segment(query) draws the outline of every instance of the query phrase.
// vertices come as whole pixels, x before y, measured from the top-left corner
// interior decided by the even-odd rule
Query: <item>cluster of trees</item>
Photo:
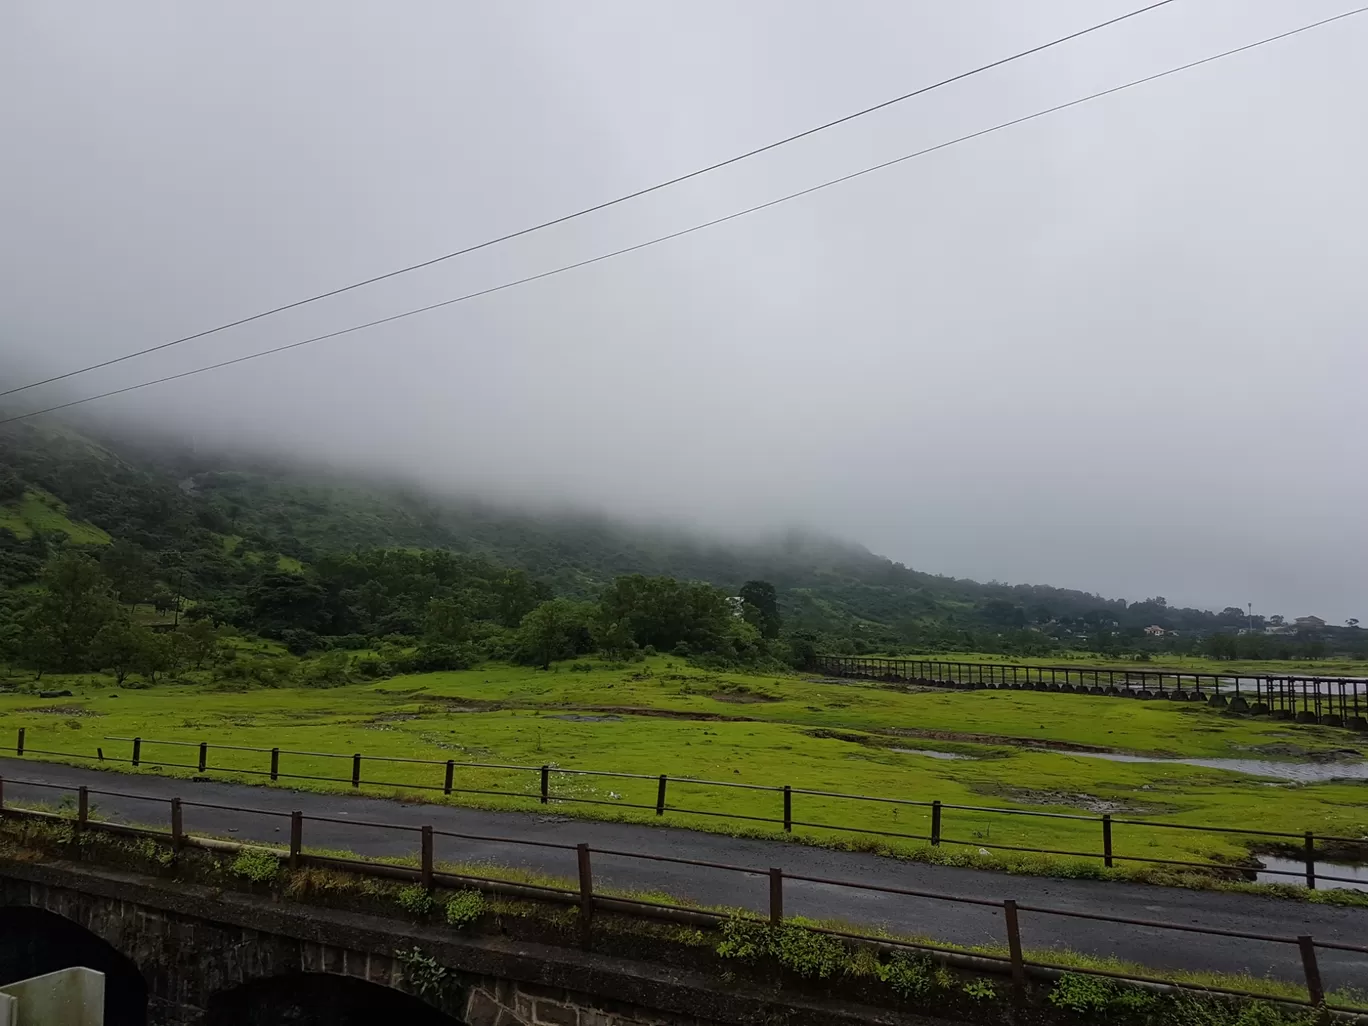
[[[132,672],[155,682],[159,674],[175,671],[186,665],[198,670],[219,652],[223,635],[211,621],[188,622],[171,630],[158,630],[134,620],[131,609],[119,602],[110,580],[95,558],[74,549],[54,556],[44,568],[38,588],[26,593],[32,601],[17,601],[12,592],[0,609],[0,659],[27,664],[39,673],[109,670],[121,685]]]

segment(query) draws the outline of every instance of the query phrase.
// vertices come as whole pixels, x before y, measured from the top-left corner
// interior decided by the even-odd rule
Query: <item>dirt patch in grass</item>
[[[568,714],[560,714],[549,717],[554,719],[579,722],[617,722],[621,721],[621,717],[616,715],[608,714],[604,715],[582,714],[566,713]]]
[[[105,713],[90,709],[83,705],[52,705],[50,706],[24,708],[16,711],[24,713],[33,713],[55,715],[61,715],[69,717],[93,717],[106,715]]]
[[[1065,741],[1036,739],[994,734],[983,734],[967,732],[913,728],[884,728],[878,732],[901,737],[912,737],[930,740],[953,741],[990,745],[1006,745],[1026,748],[1104,753],[1110,753],[1116,750],[1106,747]]]
[[[1178,806],[1156,802],[1135,802],[1123,799],[1105,798],[1083,792],[1070,792],[1041,789],[1024,788],[988,783],[979,783],[970,785],[975,792],[1006,798],[1019,804],[1039,806],[1061,806],[1078,809],[1097,814],[1113,814],[1122,813],[1140,815],[1163,814],[1181,811]]]
[[[738,687],[713,693],[710,697],[717,701],[740,704],[776,702],[782,700],[777,696],[753,691],[747,688]]]

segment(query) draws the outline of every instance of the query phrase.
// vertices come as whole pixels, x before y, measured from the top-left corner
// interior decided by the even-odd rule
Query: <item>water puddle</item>
[[[1295,762],[1230,758],[1169,758],[1111,753],[1071,751],[1050,749],[1060,754],[1125,763],[1144,763],[1189,765],[1305,783],[1350,779],[1368,781],[1368,761]]]
[[[887,750],[900,753],[917,755],[944,760],[959,760],[972,759],[973,757],[968,755],[941,751],[910,748],[893,747]]]
[[[1356,865],[1322,862],[1318,861],[1315,866],[1317,889],[1345,889],[1361,891],[1368,891],[1368,865]],[[1304,884],[1305,863],[1298,861],[1260,854],[1259,859],[1265,869],[1279,872],[1259,872],[1256,880],[1261,883]]]

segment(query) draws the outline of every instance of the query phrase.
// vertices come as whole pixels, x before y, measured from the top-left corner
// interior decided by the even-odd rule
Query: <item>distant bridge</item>
[[[1368,731],[1368,678],[1291,675],[1221,674],[1155,669],[1090,668],[832,655],[817,655],[809,669],[830,676],[868,679],[949,688],[1049,691],[1181,701],[1202,701],[1234,712]]]

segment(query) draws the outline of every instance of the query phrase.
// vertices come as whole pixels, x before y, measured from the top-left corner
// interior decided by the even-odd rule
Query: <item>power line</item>
[[[1175,67],[1115,86],[934,145],[705,222],[639,243],[488,288],[309,338],[193,369],[86,397],[0,420],[3,425],[250,361],[411,317],[595,264],[675,239],[782,204],[893,166],[1145,84],[1165,78],[1367,12],[1367,5]]]
[[[0,398],[83,374],[214,334],[411,272],[428,267],[595,213],[723,168],[940,88],[1027,57],[1174,2],[1170,0],[1158,0],[1147,6],[964,72],[707,166],[559,217],[448,253],[229,322],[196,333],[0,392]]]

